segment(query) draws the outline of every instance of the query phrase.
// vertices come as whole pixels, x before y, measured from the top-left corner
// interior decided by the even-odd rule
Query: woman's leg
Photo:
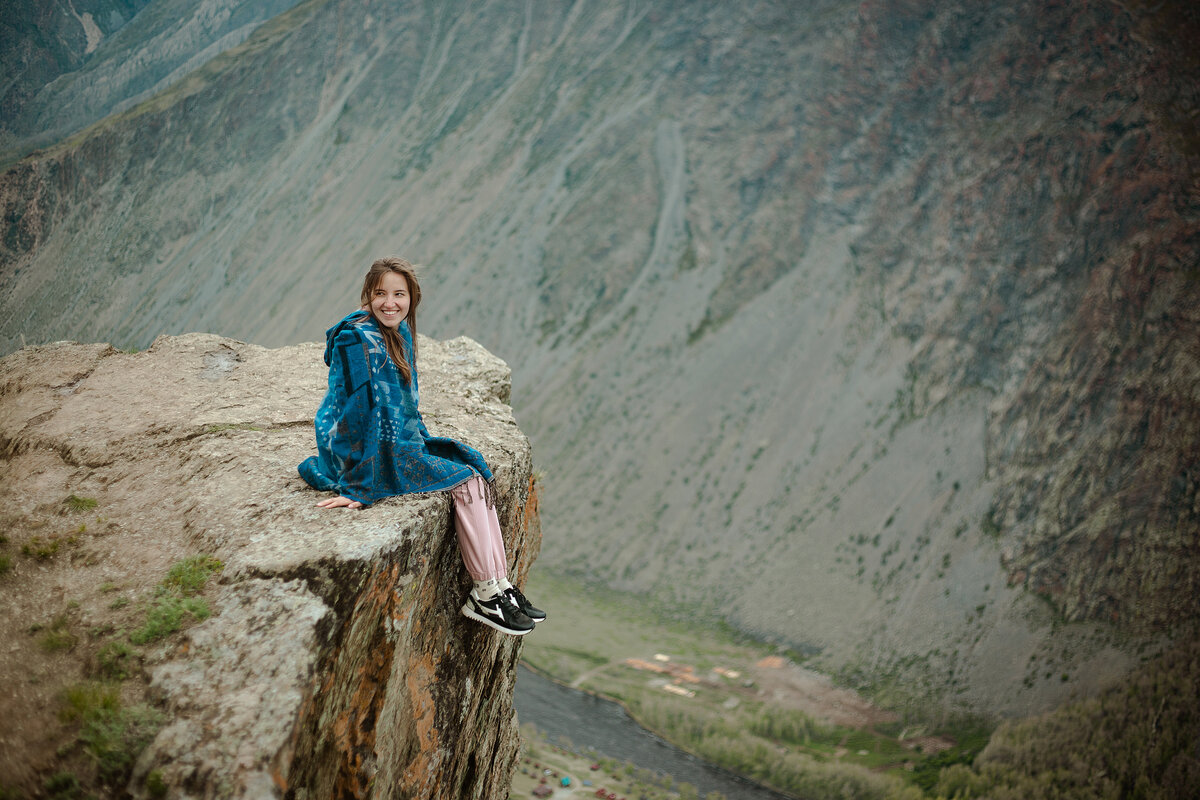
[[[494,508],[489,508],[486,498],[487,488],[481,478],[477,476],[451,491],[454,503],[457,538],[464,563],[476,586],[461,609],[464,615],[502,632],[515,635],[524,635],[534,628],[534,622],[517,604],[507,589],[507,566],[499,522]]]
[[[474,581],[500,580],[507,577],[506,556],[499,521],[494,507],[489,508],[486,499],[486,489],[482,477],[476,476],[451,490],[455,513],[457,539],[466,568]]]

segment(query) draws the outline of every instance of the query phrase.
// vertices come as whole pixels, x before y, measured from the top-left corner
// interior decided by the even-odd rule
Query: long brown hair
[[[408,312],[402,324],[407,324],[410,330],[412,345],[412,360],[415,365],[417,353],[416,313],[422,295],[413,264],[402,258],[393,256],[375,260],[365,277],[360,299],[363,307],[374,317],[371,307],[371,300],[375,291],[380,285],[385,275],[390,272],[397,274],[404,278],[408,287],[410,300]],[[410,383],[412,375],[403,340],[396,331],[386,326],[376,318],[377,325],[383,336],[389,355],[406,383]]]

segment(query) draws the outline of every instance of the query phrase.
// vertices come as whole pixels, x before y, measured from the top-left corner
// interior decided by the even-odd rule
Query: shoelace
[[[505,606],[506,611],[516,612],[521,613],[521,609],[519,604],[515,602],[508,592],[501,592],[499,596],[501,605]]]
[[[512,598],[517,606],[520,608],[526,607],[529,603],[523,594],[514,585],[506,591],[506,594],[511,594]]]

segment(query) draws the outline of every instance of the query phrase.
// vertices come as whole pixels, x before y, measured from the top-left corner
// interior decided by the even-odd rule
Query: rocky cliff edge
[[[316,450],[311,422],[325,388],[326,370],[318,343],[268,349],[210,335],[161,336],[145,353],[124,353],[102,344],[59,343],[21,350],[0,361],[0,490],[6,531],[0,546],[7,567],[0,576],[1,677],[0,718],[19,721],[0,732],[0,772],[9,788],[41,789],[48,777],[69,772],[84,784],[141,797],[488,798],[505,796],[519,745],[511,697],[521,642],[465,620],[457,611],[469,586],[453,534],[450,500],[444,494],[392,498],[363,511],[322,510],[294,466]],[[529,445],[509,410],[510,373],[506,365],[471,340],[421,341],[422,408],[432,433],[457,437],[480,449],[496,472],[500,511],[515,581],[522,583],[541,543]],[[121,706],[147,709],[142,742],[123,767],[97,757],[84,712],[69,706],[78,687],[117,687]],[[211,617],[139,647],[171,567],[199,554],[217,558],[222,566],[200,595]]]

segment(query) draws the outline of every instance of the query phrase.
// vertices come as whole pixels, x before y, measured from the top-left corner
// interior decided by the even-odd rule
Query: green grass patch
[[[555,679],[620,701],[639,723],[701,758],[775,788],[807,798],[919,798],[921,792],[895,775],[871,770],[898,770],[907,761],[921,759],[892,737],[825,724],[801,712],[766,705],[745,682],[751,679],[753,665],[766,656],[784,655],[796,662],[801,654],[754,640],[725,625],[688,614],[670,618],[649,600],[538,572],[531,578],[526,593],[539,605],[548,609],[553,620],[524,642],[524,662]],[[691,698],[667,692],[670,676],[628,666],[626,659],[690,667],[700,683],[680,682],[678,687],[695,692]],[[670,661],[656,661],[657,654],[666,655]]]
[[[62,544],[62,540],[56,536],[42,537],[36,536],[22,545],[21,551],[25,556],[41,560],[49,560],[57,553]]]
[[[0,574],[4,574],[11,569],[11,559],[9,555],[5,554],[0,554]]]
[[[96,673],[103,679],[113,681],[122,681],[129,677],[132,673],[133,664],[136,657],[136,652],[122,641],[110,641],[101,647],[96,653]]]
[[[114,624],[110,622],[106,622],[99,625],[92,626],[88,631],[89,638],[96,639],[112,634],[116,630]]]
[[[69,620],[66,614],[60,614],[43,630],[38,638],[38,643],[42,650],[48,653],[58,652],[71,649],[77,643],[77,637],[69,630]]]
[[[153,770],[146,775],[145,784],[148,794],[152,797],[157,798],[166,797],[169,788],[161,771],[159,770]]]
[[[202,591],[209,578],[223,568],[222,561],[207,555],[197,555],[185,559],[173,565],[157,588],[156,594],[147,611],[145,623],[130,635],[130,641],[138,645],[154,642],[172,634],[181,629],[188,618],[198,622],[207,618],[212,614],[204,598],[194,596]]]
[[[83,789],[78,779],[72,772],[60,771],[46,778],[43,784],[50,797],[56,800],[63,800],[83,797]]]
[[[879,767],[892,767],[910,760],[916,761],[919,756],[895,740],[868,730],[853,730],[848,732],[842,744],[849,751],[845,758],[872,769]]]
[[[197,555],[185,559],[173,565],[169,570],[167,576],[160,584],[160,588],[176,592],[185,596],[190,596],[202,591],[209,577],[224,568],[222,562],[217,559],[207,555]]]
[[[70,686],[62,691],[62,707],[59,713],[60,719],[65,722],[85,721],[101,715],[117,711],[120,707],[119,688],[115,685],[96,682],[85,682]]]
[[[65,722],[74,722],[80,725],[76,740],[96,766],[98,775],[103,783],[117,787],[125,782],[136,758],[151,740],[162,723],[162,715],[148,706],[140,704],[132,707],[122,707],[119,696],[119,687],[113,684],[91,682],[74,685],[63,691],[60,718]]]
[[[80,731],[79,740],[88,754],[96,763],[101,779],[107,784],[120,784],[130,771],[137,757],[153,738],[162,722],[162,715],[150,706],[139,705],[128,708],[123,708],[110,715],[104,715],[86,722]]]
[[[139,645],[147,644],[169,636],[182,628],[185,618],[189,617],[196,621],[204,620],[212,614],[204,598],[186,597],[167,594],[156,598],[148,611],[144,625],[130,634],[130,641]]]
[[[94,509],[98,506],[98,502],[95,498],[81,497],[71,493],[63,502],[64,510],[70,512],[77,512],[88,511]]]

